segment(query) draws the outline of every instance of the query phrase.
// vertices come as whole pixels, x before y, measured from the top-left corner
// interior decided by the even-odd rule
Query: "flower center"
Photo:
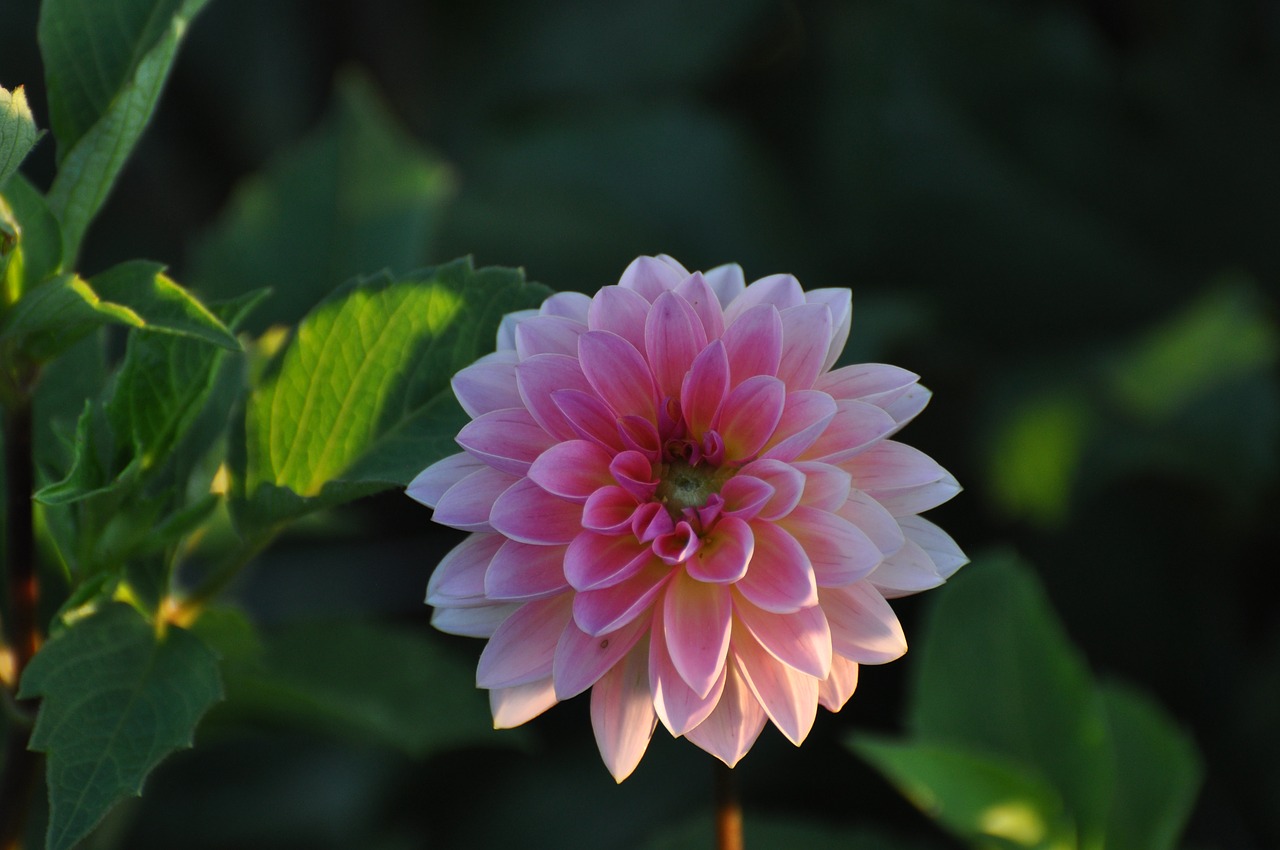
[[[690,465],[677,458],[658,468],[659,479],[654,498],[664,506],[673,519],[679,520],[687,508],[697,509],[706,505],[710,497],[718,493],[725,480],[732,475],[732,471],[726,468],[719,468],[706,464]]]

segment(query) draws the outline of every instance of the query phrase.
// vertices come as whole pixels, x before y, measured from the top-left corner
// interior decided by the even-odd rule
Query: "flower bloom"
[[[859,665],[892,661],[907,650],[901,626],[886,600],[938,586],[967,560],[950,537],[918,515],[958,493],[957,481],[932,459],[890,437],[925,406],[930,395],[910,372],[888,365],[855,365],[832,370],[850,332],[851,294],[846,288],[804,291],[792,275],[770,275],[747,286],[736,264],[691,274],[670,257],[641,257],[592,298],[575,292],[552,295],[539,310],[510,315],[499,331],[498,350],[456,374],[452,387],[471,420],[456,437],[464,451],[430,466],[409,485],[409,495],[433,508],[435,522],[473,533],[443,559],[427,586],[435,626],[446,632],[489,639],[476,670],[478,687],[488,689],[496,728],[520,725],[560,701],[591,689],[591,717],[601,756],[618,782],[634,771],[658,722],[733,766],[747,752],[769,719],[796,745],[807,736],[819,705],[839,711],[855,689]]]

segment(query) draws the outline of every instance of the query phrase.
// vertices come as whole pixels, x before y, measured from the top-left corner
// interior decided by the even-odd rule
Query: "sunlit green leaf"
[[[444,749],[500,740],[494,737],[485,698],[474,688],[474,664],[448,652],[437,639],[418,630],[363,622],[323,622],[294,625],[262,638],[262,655],[252,663],[233,665],[228,672],[229,707],[293,726],[299,725],[388,746],[418,757]],[[242,658],[252,649],[241,630],[229,629],[223,623],[219,629],[234,654]]]
[[[1005,411],[1005,420],[991,439],[990,452],[992,495],[1001,509],[1011,516],[1027,518],[1045,525],[1054,525],[1066,519],[1074,483],[1092,423],[1092,411],[1082,396],[1065,391],[1025,399],[1014,409]]]
[[[265,528],[315,509],[408,483],[419,470],[448,452],[458,425],[465,421],[448,385],[453,374],[491,348],[498,322],[506,312],[536,305],[547,293],[543,287],[525,282],[521,273],[508,269],[473,269],[469,260],[460,260],[397,280],[386,275],[344,286],[306,317],[252,394],[246,411],[244,456],[236,459],[235,514],[242,528]]]
[[[1104,830],[1112,780],[1106,719],[1089,670],[1067,637],[1031,571],[1011,556],[993,556],[976,560],[936,595],[932,617],[923,640],[916,645],[913,694],[907,726],[922,741],[960,747],[1035,767],[1061,795],[1078,828],[1081,849],[1098,847]]]
[[[49,204],[63,224],[68,257],[75,257],[85,230],[107,196],[119,172],[149,120],[157,102],[180,43],[193,17],[208,0],[46,0],[41,7],[39,39],[45,66],[51,125],[58,144],[59,170],[49,193]]]
[[[1150,850],[1170,850],[1175,847],[1194,804],[1201,777],[1199,756],[1187,733],[1175,725],[1161,708],[1144,695],[1128,686],[1109,684],[1103,688],[1103,699],[1115,751],[1116,781],[1107,832],[1108,847],[1141,847]]]
[[[39,135],[26,96],[24,86],[17,86],[12,92],[0,86],[0,188],[4,187],[6,181],[16,170],[35,143]]]
[[[386,268],[402,273],[434,259],[432,248],[442,207],[452,195],[454,181],[450,169],[397,126],[365,77],[347,74],[339,79],[333,112],[315,132],[271,164],[265,172],[239,186],[222,219],[195,249],[192,280],[207,291],[227,295],[270,286],[275,294],[255,318],[252,327],[262,328],[272,323],[296,323],[308,309],[338,285],[354,276]]]
[[[48,850],[66,850],[80,840],[125,796],[139,794],[147,774],[172,751],[191,745],[196,722],[222,696],[216,657],[201,641],[181,629],[169,628],[161,635],[130,606],[118,603],[107,606],[50,639],[25,670],[20,696],[43,697],[30,747],[48,754],[47,773],[51,813],[47,843]]]
[[[973,846],[1023,848],[1030,850],[1073,850],[1077,847],[1074,827],[1063,806],[1062,799],[1048,782],[1018,762],[953,746],[931,744],[923,742],[897,743],[858,735],[850,742],[853,749],[887,776],[917,807]]]

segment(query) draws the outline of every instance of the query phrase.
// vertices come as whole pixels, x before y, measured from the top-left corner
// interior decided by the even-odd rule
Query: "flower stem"
[[[743,850],[742,810],[738,795],[736,778],[732,769],[717,760],[715,764],[715,814],[716,846],[717,850]]]

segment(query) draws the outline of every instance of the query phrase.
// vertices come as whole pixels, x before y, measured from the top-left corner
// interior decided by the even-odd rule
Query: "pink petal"
[[[445,633],[467,637],[490,638],[504,621],[520,607],[520,603],[486,605],[482,607],[438,607],[433,610],[430,623],[438,630]]]
[[[527,309],[512,312],[504,315],[500,322],[496,337],[496,347],[498,351],[514,351],[516,346],[515,339],[516,329],[519,323],[538,314],[536,310]]]
[[[652,543],[652,552],[669,565],[681,564],[695,554],[700,547],[701,541],[687,521],[681,520],[671,530],[661,534]]]
[[[496,469],[515,475],[524,475],[533,461],[556,441],[544,431],[524,408],[508,408],[487,413],[475,419],[462,428],[456,439],[467,451]]]
[[[566,625],[556,648],[553,666],[553,677],[557,697],[562,700],[571,698],[591,687],[649,632],[649,622],[644,618],[638,618],[629,624],[603,637],[587,635],[571,619]]]
[[[749,525],[741,519],[731,516],[725,516],[720,518],[711,532],[703,535],[701,546],[694,555],[685,562],[686,569],[692,578],[701,582],[724,584],[735,582],[744,577],[754,549],[754,539]]]
[[[794,460],[813,444],[833,420],[837,412],[836,402],[826,393],[808,390],[788,393],[783,414],[773,435],[768,442],[763,457],[789,461]]]
[[[822,371],[832,332],[832,318],[830,310],[824,304],[805,304],[780,311],[783,334],[783,348],[777,376],[784,381],[789,391],[812,389],[815,380]]]
[[[832,635],[821,605],[815,605],[787,614],[772,613],[756,607],[739,595],[734,600],[734,611],[736,618],[760,646],[780,662],[816,679],[825,679],[829,672],[832,659]],[[735,648],[740,640],[735,636]]]
[[[824,588],[821,594],[821,602],[830,626],[834,651],[840,656],[859,663],[872,664],[886,663],[902,656],[907,650],[906,640],[899,621],[886,600],[866,581],[839,588]]]
[[[836,402],[836,414],[827,427],[803,453],[802,457],[807,460],[816,460],[836,464],[849,459],[865,451],[875,443],[884,439],[897,427],[892,418],[883,410],[873,405],[854,400],[841,400]]]
[[[692,690],[677,671],[668,652],[665,640],[656,637],[650,640],[649,679],[654,705],[659,718],[673,736],[679,736],[703,721],[714,708],[722,693],[726,675],[723,669],[715,684],[705,696],[701,696]],[[665,634],[662,606],[655,606],[651,629],[653,636],[659,636]]]
[[[585,375],[598,396],[620,417],[632,415],[641,417],[651,422],[656,422],[656,392],[648,365],[638,350],[623,338],[606,331],[591,331],[579,337],[579,357]]]
[[[620,417],[617,421],[617,430],[623,445],[626,449],[643,453],[652,462],[656,462],[661,453],[662,443],[660,435],[652,419],[636,415],[627,415]]]
[[[746,636],[739,637],[735,631],[734,654],[744,680],[768,716],[784,735],[795,745],[801,744],[811,729],[816,715],[819,680],[778,662]]]
[[[444,458],[428,467],[416,476],[406,489],[407,495],[428,507],[434,507],[444,492],[468,475],[485,466],[484,462],[465,452],[461,452]]]
[[[429,579],[426,600],[427,604],[436,607],[473,607],[490,605],[484,591],[484,576],[489,564],[503,542],[500,534],[471,534],[444,556]]]
[[[634,771],[646,749],[657,723],[648,684],[646,657],[648,648],[642,643],[635,648],[596,683],[591,694],[591,713],[594,735],[604,763],[617,782],[621,782]]]
[[[886,410],[897,423],[900,428],[921,412],[927,405],[931,397],[931,392],[922,386],[914,385],[899,397],[890,402],[872,401]]]
[[[839,711],[853,694],[858,683],[858,664],[835,654],[833,658],[831,674],[819,684],[819,704],[833,712]]]
[[[709,693],[722,673],[728,648],[732,611],[730,591],[727,587],[699,582],[682,570],[678,570],[666,593],[663,612],[667,649],[677,671],[694,692],[704,697]]]
[[[894,554],[887,557],[867,578],[886,598],[895,598],[913,594],[939,586],[945,582],[933,561],[920,545],[908,538]]]
[[[611,535],[622,533],[630,527],[633,515],[638,507],[635,497],[620,486],[601,487],[588,498],[583,508],[582,525],[584,529]]]
[[[568,291],[555,293],[544,300],[539,309],[539,314],[547,316],[559,316],[577,321],[583,324],[587,323],[589,310],[591,303],[591,298],[583,293]]]
[[[795,462],[793,466],[806,477],[801,502],[808,507],[829,511],[837,511],[847,502],[852,491],[851,480],[848,473],[834,465],[813,461]]]
[[[688,373],[684,378],[680,394],[680,406],[692,439],[699,440],[713,426],[728,389],[729,379],[729,363],[724,344],[718,339],[710,343],[694,360]]]
[[[604,449],[594,442],[585,440],[570,440],[555,445],[545,451],[534,461],[527,476],[545,490],[570,501],[583,502],[599,488],[614,483],[610,470],[611,455]]]
[[[682,383],[694,360],[707,344],[706,332],[698,315],[684,299],[673,292],[664,292],[654,302],[647,318],[645,329],[645,350],[661,398],[679,397]]]
[[[612,479],[639,502],[647,502],[653,495],[657,486],[651,463],[644,453],[630,450],[619,453],[610,460],[608,470]]]
[[[574,598],[573,609],[575,622],[587,633],[597,636],[603,635],[622,627],[633,620],[649,608],[657,596],[666,586],[673,573],[672,569],[654,557],[636,574],[622,582],[608,587],[578,592]]]
[[[850,473],[854,486],[872,496],[894,516],[917,514],[943,503],[959,492],[959,484],[943,468],[925,454],[904,444],[891,441],[884,442],[840,464]]]
[[[781,318],[777,310],[769,305],[761,305],[743,313],[739,319],[730,324],[726,313],[726,329],[722,338],[730,365],[731,386],[735,386],[756,375],[776,376],[781,360],[783,340]]]
[[[805,303],[804,291],[794,276],[786,274],[774,274],[757,280],[748,286],[725,310],[726,325],[732,325],[747,311],[759,305],[770,305],[779,311]]]
[[[864,578],[882,561],[883,555],[879,548],[864,532],[851,522],[838,515],[801,505],[778,523],[802,546],[812,564],[816,582],[820,586],[844,585]]]
[[[736,517],[743,520],[753,519],[767,506],[776,494],[775,488],[761,479],[750,475],[738,474],[724,483],[719,494],[724,499],[724,513],[728,516]]]
[[[521,405],[527,408],[534,420],[548,433],[558,439],[569,439],[579,435],[577,430],[555,400],[554,393],[562,391],[575,390],[586,394],[591,389],[576,357],[559,354],[539,354],[522,361],[516,368],[517,387]]]
[[[852,292],[847,288],[826,288],[805,292],[806,301],[811,304],[818,303],[825,304],[831,312],[832,326],[828,350],[820,371],[825,372],[836,363],[843,351],[850,333],[852,320]]]
[[[529,479],[522,479],[514,484],[498,497],[490,515],[490,522],[494,529],[511,538],[522,542],[543,545],[568,544],[582,529],[582,507],[549,494]]]
[[[633,261],[623,273],[619,281],[619,286],[636,291],[648,301],[653,302],[664,292],[675,288],[689,275],[673,261],[669,263],[658,258],[642,256]]]
[[[901,396],[919,380],[919,375],[895,366],[880,364],[857,364],[844,367],[821,375],[815,383],[815,388],[828,393],[837,399],[858,399],[880,406]]]
[[[557,703],[552,679],[548,677],[521,685],[505,688],[493,689],[489,691],[489,701],[495,729],[514,728],[538,716]]]
[[[570,356],[577,356],[577,338],[588,329],[582,322],[556,316],[536,316],[521,321],[515,330],[516,350],[521,360],[540,354],[556,354]]]
[[[758,737],[767,721],[767,716],[745,681],[738,665],[735,661],[729,664],[723,692],[715,708],[705,720],[685,733],[687,739],[732,767],[747,753]]]
[[[518,358],[514,352],[502,351],[489,354],[455,374],[451,381],[452,388],[461,406],[473,418],[495,410],[522,406],[515,382],[515,365]]]
[[[905,538],[898,521],[875,499],[858,490],[851,490],[848,501],[839,509],[838,513],[859,527],[876,545],[885,556],[891,555],[901,547]]]
[[[433,515],[435,522],[465,531],[494,531],[489,521],[492,508],[498,497],[520,478],[483,465],[445,492],[439,499]]]
[[[927,511],[944,503],[960,492],[960,484],[947,472],[942,480],[916,487],[891,490],[867,490],[868,494],[872,496],[887,510],[896,517],[905,517]]]
[[[724,331],[723,309],[714,290],[702,273],[694,273],[684,280],[674,291],[682,297],[693,309],[698,316],[705,332],[706,339],[711,340],[719,339]]]
[[[969,562],[968,558],[949,535],[933,523],[918,516],[909,516],[899,519],[900,526],[908,539],[920,546],[934,564],[938,574],[944,579],[948,579],[961,567]]]
[[[813,569],[805,552],[796,539],[773,523],[756,520],[751,525],[755,540],[755,549],[746,575],[735,586],[746,598],[760,608],[777,613],[789,613],[817,603],[817,589]]]
[[[551,393],[552,400],[562,413],[572,429],[578,436],[595,441],[604,447],[615,450],[620,450],[624,447],[617,428],[617,418],[607,406],[592,394],[572,389],[560,389]]]
[[[570,618],[572,594],[566,593],[558,596],[526,603],[501,624],[490,639],[480,657],[477,668],[477,686],[483,688],[504,688],[528,683],[551,675],[555,648],[560,635]]]
[[[752,459],[768,441],[782,416],[786,395],[785,385],[777,379],[767,376],[756,376],[741,383],[729,393],[721,410],[718,430],[724,441],[726,461],[743,461]]]
[[[533,545],[507,539],[493,557],[484,576],[484,592],[487,597],[496,600],[527,601],[556,594],[568,589],[564,567],[565,547]]]
[[[609,536],[584,530],[577,536],[569,546],[564,558],[563,569],[566,580],[578,591],[591,590],[615,585],[633,576],[653,560],[650,547],[628,534]]]
[[[651,303],[634,290],[616,286],[604,286],[593,297],[589,312],[588,325],[591,330],[607,331],[618,335],[630,342],[637,350],[645,350],[645,326]]]
[[[741,266],[735,263],[722,265],[705,272],[704,276],[708,284],[715,294],[722,310],[745,290],[745,277]]]
[[[739,474],[761,479],[774,489],[774,495],[760,511],[759,518],[765,520],[772,520],[784,516],[794,509],[801,499],[805,485],[805,479],[803,473],[795,467],[784,462],[772,459],[760,459],[743,467]]]

